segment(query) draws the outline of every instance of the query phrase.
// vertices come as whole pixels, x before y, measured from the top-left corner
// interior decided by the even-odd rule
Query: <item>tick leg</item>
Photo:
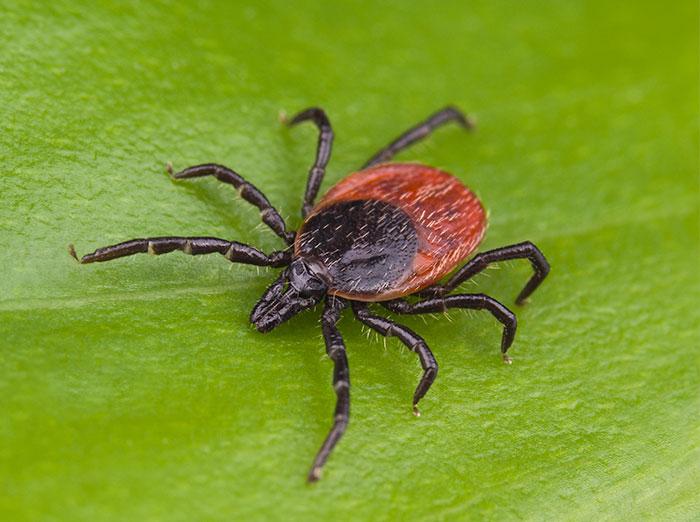
[[[389,161],[393,156],[429,135],[439,127],[451,121],[455,121],[466,129],[470,130],[474,128],[475,124],[457,108],[448,106],[433,114],[423,121],[410,129],[401,135],[387,146],[379,151],[369,160],[364,164],[362,168],[367,168],[380,163]]]
[[[420,292],[421,296],[439,296],[447,294],[452,291],[465,281],[487,268],[490,264],[501,261],[519,259],[528,259],[534,269],[534,273],[516,299],[516,304],[522,304],[530,296],[546,277],[550,270],[550,266],[543,254],[533,243],[528,241],[521,243],[500,248],[478,254],[462,267],[443,285],[435,285]]]
[[[517,326],[516,316],[506,307],[494,299],[484,294],[458,294],[452,296],[428,298],[424,300],[413,303],[400,299],[380,303],[385,307],[394,312],[402,314],[418,314],[444,312],[451,308],[457,308],[487,310],[504,326],[501,345],[501,352],[505,363],[511,363],[510,359],[506,354],[514,339]]]
[[[302,111],[294,116],[289,122],[290,127],[310,119],[319,128],[319,134],[315,161],[309,172],[302,210],[302,217],[306,217],[312,208],[325,173],[325,168],[328,163],[330,158],[334,134],[329,120],[322,108],[312,107]]]
[[[155,237],[151,238],[135,239],[102,248],[78,258],[72,245],[69,246],[69,253],[82,264],[107,261],[118,258],[140,253],[146,253],[154,255],[164,254],[178,250],[190,255],[218,253],[233,262],[262,266],[280,267],[288,264],[292,254],[287,251],[275,251],[268,255],[248,245],[216,238],[206,237]]]
[[[417,405],[420,400],[428,391],[437,375],[438,365],[431,351],[423,339],[409,328],[386,318],[372,314],[365,303],[353,302],[352,306],[357,319],[382,335],[388,337],[396,337],[412,351],[418,355],[423,370],[423,374],[419,383],[415,390],[413,400],[413,411],[416,416],[420,416]]]
[[[349,372],[345,346],[342,336],[336,326],[342,310],[345,306],[344,300],[329,296],[326,300],[325,307],[321,320],[322,328],[327,354],[334,363],[333,386],[337,397],[333,425],[315,458],[307,479],[310,482],[316,482],[320,477],[322,469],[331,452],[346,430],[349,418],[350,397],[349,392],[350,387]]]
[[[176,179],[184,179],[208,176],[213,176],[225,183],[232,185],[238,192],[242,198],[258,208],[263,222],[288,244],[293,244],[295,233],[286,231],[286,225],[280,214],[271,204],[262,192],[234,171],[224,166],[216,164],[203,164],[190,167],[171,175]]]

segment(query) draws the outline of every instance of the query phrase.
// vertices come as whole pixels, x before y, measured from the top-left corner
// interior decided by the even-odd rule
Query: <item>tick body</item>
[[[484,294],[455,293],[461,284],[497,261],[527,258],[535,271],[515,300],[521,305],[549,273],[549,265],[540,250],[528,241],[477,254],[460,267],[481,242],[487,226],[486,214],[480,200],[454,176],[432,167],[414,163],[389,163],[393,156],[446,123],[455,122],[468,129],[473,125],[457,108],[447,107],[405,132],[365,163],[362,168],[334,185],[316,205],[315,201],[330,156],[334,133],[324,111],[314,107],[298,113],[289,124],[312,121],[319,130],[316,158],[310,170],[302,208],[303,223],[297,233],[288,230],[285,222],[263,193],[233,170],[218,164],[196,165],[173,175],[177,179],[211,176],[236,188],[242,198],[259,209],[263,222],[286,243],[286,248],[266,254],[250,245],[212,237],[160,237],[136,239],[101,248],[79,259],[81,263],[101,262],[138,253],[162,254],[178,250],[191,255],[218,253],[233,262],[283,269],[253,308],[249,321],[261,332],[267,332],[301,312],[322,303],[321,326],[328,356],[334,362],[333,385],[337,398],[332,426],[313,463],[307,480],[316,482],[330,453],[343,434],[349,421],[350,381],[345,345],[337,324],[343,309],[349,306],[357,320],[384,336],[396,337],[418,356],[423,372],[413,396],[413,412],[418,415],[417,405],[437,376],[438,365],[425,340],[406,326],[375,313],[370,306],[380,306],[399,315],[443,312],[453,308],[487,310],[502,324],[501,353],[505,362],[511,362],[506,353],[515,338],[516,316],[500,302]],[[72,245],[70,253],[78,259]]]
[[[452,175],[424,165],[391,163],[375,166],[350,175],[332,188],[313,210],[299,231],[295,244],[295,254],[320,268],[329,286],[329,294],[353,300],[371,302],[384,301],[412,294],[435,282],[448,273],[474,250],[483,237],[486,227],[486,214],[476,196]]]

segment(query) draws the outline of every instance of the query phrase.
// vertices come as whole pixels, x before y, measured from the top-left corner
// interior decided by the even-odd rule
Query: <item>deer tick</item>
[[[349,370],[344,341],[336,325],[343,309],[349,305],[358,321],[383,336],[395,336],[418,356],[423,372],[413,396],[414,414],[419,415],[417,405],[435,379],[439,367],[425,340],[406,326],[374,313],[369,305],[377,304],[397,314],[420,314],[442,312],[452,308],[487,310],[503,325],[501,352],[505,362],[511,362],[506,354],[513,341],[516,329],[516,317],[506,306],[481,293],[452,293],[463,283],[497,261],[527,259],[535,271],[515,301],[521,305],[549,273],[549,264],[538,248],[529,241],[479,253],[440,283],[449,274],[476,249],[485,233],[488,218],[477,196],[451,174],[422,164],[389,162],[395,155],[450,121],[470,130],[473,122],[455,107],[446,107],[408,130],[366,162],[361,169],[338,182],[319,202],[315,202],[331,152],[333,133],[327,114],[320,108],[307,108],[288,121],[292,125],[311,120],[319,130],[315,161],[308,176],[302,208],[303,222],[298,232],[289,231],[282,217],[260,190],[231,169],[214,163],[194,166],[172,175],[176,179],[212,176],[234,187],[242,198],[259,209],[262,221],[285,242],[285,248],[268,254],[246,244],[212,237],[155,237],[132,240],[99,249],[78,259],[80,263],[102,262],[139,253],[163,254],[178,250],[191,255],[219,253],[232,262],[283,269],[254,306],[249,321],[261,332],[267,332],[304,310],[323,302],[321,326],[328,356],[334,362],[333,385],[337,398],[332,427],[316,456],[308,476],[310,482],[318,480],[326,460],[346,429],[349,419],[350,389]],[[70,253],[78,260],[71,244]]]

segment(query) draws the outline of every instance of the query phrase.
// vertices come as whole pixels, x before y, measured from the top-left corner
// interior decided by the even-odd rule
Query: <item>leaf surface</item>
[[[0,157],[0,267],[0,509],[5,520],[177,520],[326,519],[353,520],[692,519],[700,512],[699,344],[698,9],[695,2],[530,2],[525,4],[440,2],[438,9],[419,3],[249,3],[185,2],[147,3],[11,2],[0,8]],[[410,398],[421,371],[416,358],[396,341],[367,336],[348,313],[340,323],[348,348],[353,386],[351,423],[318,484],[307,487],[304,475],[331,422],[334,398],[316,310],[262,336],[247,324],[248,313],[276,271],[231,265],[219,256],[136,256],[99,265],[78,266],[65,251],[72,242],[81,254],[125,239],[172,234],[215,236],[243,241],[268,251],[282,245],[232,189],[210,180],[172,183],[163,169],[211,161],[229,165],[263,190],[294,229],[317,136],[311,124],[288,131],[277,118],[315,104],[327,109],[337,138],[322,193],[407,127],[449,102],[478,117],[479,130],[471,135],[449,127],[399,157],[450,170],[477,192],[490,212],[490,227],[483,249],[532,239],[550,259],[553,273],[525,307],[516,310],[513,300],[530,273],[526,263],[507,263],[476,278],[466,291],[488,292],[519,313],[512,367],[499,362],[499,325],[486,313],[400,319],[427,339],[442,368],[416,419],[411,415]]]

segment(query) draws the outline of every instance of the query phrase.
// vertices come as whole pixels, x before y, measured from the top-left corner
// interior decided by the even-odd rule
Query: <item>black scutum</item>
[[[404,211],[397,207],[382,201],[372,200],[342,201],[327,207],[314,215],[304,224],[300,238],[300,257],[319,262],[327,269],[330,288],[346,294],[360,294],[369,295],[381,293],[404,279],[410,270],[417,250],[417,238],[414,226]]]

